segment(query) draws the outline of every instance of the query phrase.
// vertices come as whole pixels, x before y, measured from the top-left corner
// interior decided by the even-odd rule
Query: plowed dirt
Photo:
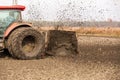
[[[10,57],[6,56],[2,58],[0,58],[0,80],[120,80],[120,38],[94,37],[80,36],[78,37],[79,47],[79,53],[77,56],[61,57],[54,57],[50,56],[43,59],[37,60],[17,60],[13,59]]]

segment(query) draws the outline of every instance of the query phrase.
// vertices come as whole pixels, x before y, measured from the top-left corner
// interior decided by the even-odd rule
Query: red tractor
[[[11,6],[0,6],[0,50],[4,50],[7,49],[12,56],[19,59],[29,59],[42,58],[40,57],[46,54],[44,53],[51,55],[55,55],[71,53],[77,53],[77,44],[76,33],[73,31],[55,30],[51,30],[48,28],[47,27],[48,31],[45,32],[43,31],[38,31],[33,28],[31,24],[23,22],[21,14],[21,10],[22,12],[25,8],[25,6],[18,5],[15,5]],[[43,32],[45,33],[44,35]]]
[[[14,57],[20,59],[29,59],[40,58],[41,55],[43,55],[44,48],[44,44],[45,42],[44,37],[41,33],[36,30],[32,28],[32,25],[28,23],[24,23],[22,20],[21,11],[23,11],[25,8],[25,6],[19,5],[14,5],[12,6],[0,6],[0,50],[8,49],[9,53]]]

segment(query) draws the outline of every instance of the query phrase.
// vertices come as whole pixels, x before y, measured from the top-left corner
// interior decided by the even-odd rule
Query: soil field
[[[17,60],[13,59],[10,57],[6,56],[2,58],[0,58],[0,80],[120,80],[120,38],[104,37],[92,37],[84,36],[80,36],[78,37],[79,47],[79,54],[76,56],[63,56],[65,57],[55,56],[57,57],[50,56],[43,59],[37,60]]]

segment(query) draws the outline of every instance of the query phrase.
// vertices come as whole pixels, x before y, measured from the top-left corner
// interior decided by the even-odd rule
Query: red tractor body
[[[34,29],[33,29],[31,24],[23,22],[22,20],[21,11],[24,11],[25,7],[26,6],[18,5],[13,5],[11,6],[0,6],[0,50],[8,49],[9,52],[13,57],[21,59],[31,59],[40,57],[43,50],[42,50],[44,45],[44,41],[45,41],[41,33]]]

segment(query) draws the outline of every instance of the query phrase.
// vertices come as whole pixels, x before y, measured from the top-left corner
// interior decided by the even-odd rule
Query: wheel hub
[[[35,47],[35,38],[32,36],[27,36],[23,39],[22,44],[22,48],[24,52],[29,53],[33,51]]]

